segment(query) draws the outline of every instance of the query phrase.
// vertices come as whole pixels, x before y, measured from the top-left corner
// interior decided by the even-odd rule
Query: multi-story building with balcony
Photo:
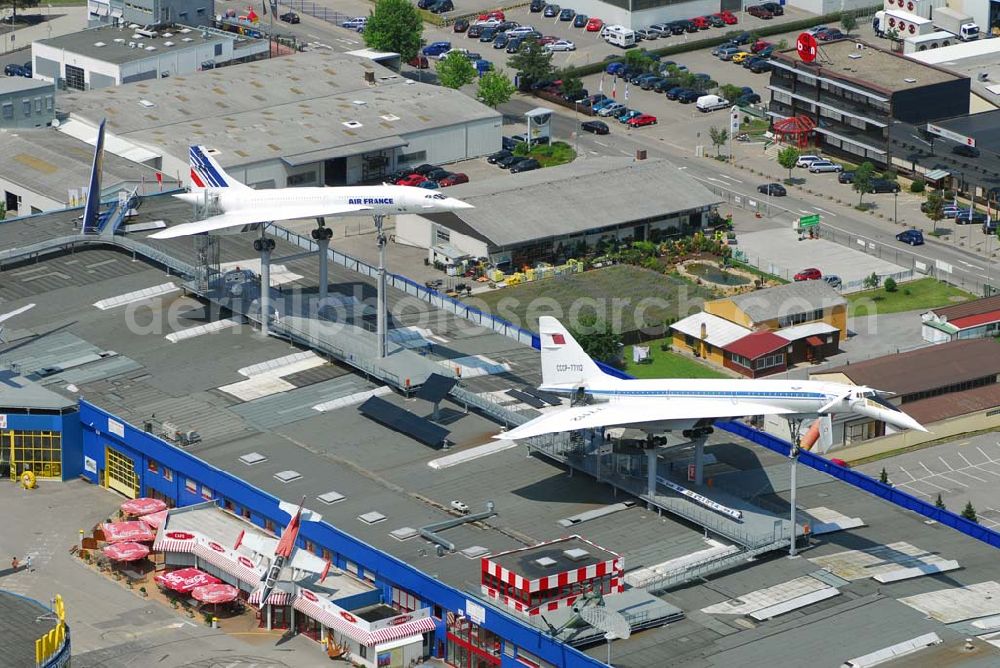
[[[804,115],[815,123],[815,139],[817,146],[855,160],[867,159],[880,166],[891,163],[889,132],[892,122],[903,121],[914,124],[967,114],[970,106],[970,78],[934,66],[923,64],[855,40],[840,40],[820,45],[816,61],[809,63],[802,61],[794,48],[775,54],[769,87],[771,94],[769,113],[773,120]]]

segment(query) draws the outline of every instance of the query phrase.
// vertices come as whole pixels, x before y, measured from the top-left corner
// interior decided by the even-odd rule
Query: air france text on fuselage
[[[348,204],[353,205],[391,205],[395,202],[393,198],[348,198]]]

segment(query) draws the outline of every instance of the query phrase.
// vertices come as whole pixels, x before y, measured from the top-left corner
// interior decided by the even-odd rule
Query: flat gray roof
[[[811,280],[813,281],[800,281],[724,298],[730,300],[757,323],[786,315],[811,311],[817,309],[845,305],[847,300],[824,281]]]
[[[13,77],[5,76],[0,78],[0,95],[15,92],[35,91],[45,88],[54,89],[53,83],[35,79],[23,77]]]
[[[411,81],[368,59],[325,52],[306,52],[185,75],[60,96],[57,100],[58,109],[96,124],[106,115],[110,132],[140,144],[160,147],[169,154],[187,156],[189,144],[202,143],[220,151],[214,157],[225,167],[281,158],[293,165],[302,161],[298,158],[368,141],[381,140],[477,120],[493,120],[499,130],[503,118],[497,111],[473,101],[457,90]],[[375,84],[366,82],[365,73],[375,74]]]
[[[471,182],[449,188],[449,194],[476,206],[453,215],[443,214],[426,216],[446,226],[455,225],[457,218],[475,236],[485,239],[500,247],[549,238],[582,233],[596,228],[662,218],[674,213],[700,209],[721,202],[720,198],[668,161],[655,159],[638,161],[625,157],[579,158],[568,164],[515,174],[502,178]]]
[[[77,401],[64,396],[18,376],[12,377],[5,376],[0,381],[0,409],[50,410],[57,411],[75,408]]]
[[[166,30],[155,38],[145,37],[137,34],[125,24],[120,27],[105,25],[51,38],[36,40],[39,44],[113,64],[119,65],[148,58],[165,53],[183,51],[203,45],[238,39],[238,35],[224,36],[216,32],[205,32],[196,27],[176,26],[176,29]],[[129,48],[129,42],[143,43],[144,48]],[[154,47],[152,51],[146,49]]]
[[[68,189],[85,188],[89,182],[94,152],[94,146],[53,128],[21,129],[6,133],[0,144],[0,173],[7,179],[31,191],[61,202],[68,202]],[[103,165],[102,189],[125,183],[144,180],[155,188],[156,170],[105,151]]]
[[[56,626],[57,620],[47,607],[36,601],[11,592],[0,590],[0,652],[8,665],[28,666],[35,663],[35,641]]]

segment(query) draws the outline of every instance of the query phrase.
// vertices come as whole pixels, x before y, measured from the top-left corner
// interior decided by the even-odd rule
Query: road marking
[[[722,173],[717,174],[723,178],[728,179],[737,183],[744,183],[744,182],[740,180]]]
[[[706,180],[727,185],[725,181],[711,177],[706,177]]]
[[[939,477],[947,481],[955,484],[965,488],[969,488],[969,485],[963,483],[952,479],[942,474],[938,474],[938,478]]]
[[[810,215],[814,213],[814,212],[800,209],[799,212],[803,214]]]
[[[595,140],[594,143],[600,146],[607,148],[609,148],[609,145],[605,143],[598,141]]]
[[[962,260],[958,260],[959,263],[978,271],[983,271],[984,269],[985,268]]]
[[[916,480],[916,478],[902,467],[903,466],[899,466],[899,470],[903,473],[907,475],[911,480],[912,481]]]
[[[947,461],[942,458],[944,457],[939,456],[938,459],[947,467],[948,471],[953,471],[955,470]]]
[[[961,457],[966,463],[969,467],[974,467],[977,465],[973,465],[962,453],[958,452],[956,452],[957,456]]]
[[[836,214],[834,214],[819,207],[813,207],[817,210],[832,217],[836,217]]]
[[[965,475],[978,481],[983,483],[987,482],[986,480],[973,475],[967,472],[963,469],[960,469],[953,472],[958,473]]]
[[[921,461],[917,463],[926,470],[929,475],[929,476],[934,477],[932,476],[940,475],[939,474],[931,470]]]

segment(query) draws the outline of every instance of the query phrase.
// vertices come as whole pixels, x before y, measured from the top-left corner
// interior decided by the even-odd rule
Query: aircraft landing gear
[[[699,438],[710,435],[714,433],[714,427],[710,426],[705,427],[699,427],[682,431],[682,435],[687,438]]]

